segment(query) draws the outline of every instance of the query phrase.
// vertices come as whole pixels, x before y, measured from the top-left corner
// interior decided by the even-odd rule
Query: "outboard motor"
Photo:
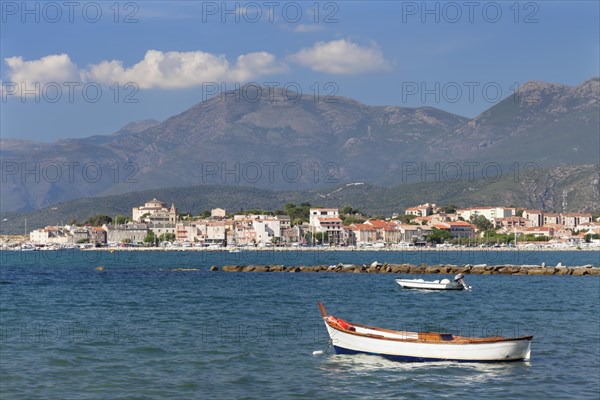
[[[462,285],[465,290],[470,290],[471,288],[471,286],[469,286],[465,283],[464,278],[464,276],[461,272],[454,277],[454,281],[458,282]]]

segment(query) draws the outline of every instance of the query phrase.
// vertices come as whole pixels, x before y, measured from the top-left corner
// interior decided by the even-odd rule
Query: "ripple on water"
[[[600,279],[593,277],[468,276],[474,290],[470,293],[411,292],[398,289],[393,276],[380,274],[250,274],[158,271],[173,268],[205,268],[219,261],[197,259],[199,254],[138,254],[126,265],[118,260],[73,258],[72,262],[49,261],[40,275],[32,273],[41,266],[1,264],[2,279],[16,284],[3,284],[0,294],[0,359],[0,387],[3,398],[183,398],[428,398],[449,397],[522,399],[592,397],[600,391],[600,377],[593,373],[600,363],[600,350],[589,343],[599,343]],[[315,301],[322,299],[330,312],[349,321],[392,328],[434,327],[466,330],[471,334],[500,331],[512,333],[534,330],[531,363],[474,364],[468,363],[400,363],[369,355],[334,355],[312,356],[312,351],[327,348],[326,332]],[[39,325],[87,327],[88,331],[76,331],[74,336],[49,335],[44,341],[36,340],[36,330]],[[359,255],[344,254],[342,261],[351,262]],[[107,268],[101,273],[93,269],[100,264]],[[310,256],[296,264],[310,264]]]

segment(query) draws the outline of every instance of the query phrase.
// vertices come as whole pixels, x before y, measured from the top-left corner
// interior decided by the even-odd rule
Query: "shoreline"
[[[290,251],[309,252],[429,252],[457,252],[461,251],[470,252],[478,251],[485,252],[528,252],[547,251],[584,252],[600,252],[600,247],[580,248],[563,248],[529,247],[509,248],[481,247],[443,247],[439,248],[429,247],[416,247],[408,248],[404,247],[394,248],[354,248],[350,249],[345,247],[272,247],[241,249],[217,248],[172,247],[101,247],[97,248],[88,248],[79,250],[86,251],[156,251],[178,252],[185,251],[208,252],[229,252],[233,253],[254,252],[286,252]]]
[[[369,266],[348,264],[304,266],[262,265],[226,265],[220,268],[216,266],[209,267],[211,271],[238,272],[280,272],[297,273],[301,272],[310,273],[373,273],[396,274],[474,274],[482,275],[489,274],[520,275],[561,275],[584,276],[600,276],[600,267],[590,265],[569,267],[563,266],[550,267],[535,265],[488,265],[484,264],[459,266],[453,265],[426,265],[404,264],[374,264]]]

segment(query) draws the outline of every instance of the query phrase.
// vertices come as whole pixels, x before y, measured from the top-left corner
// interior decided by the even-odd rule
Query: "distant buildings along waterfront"
[[[323,244],[341,246],[387,245],[422,242],[435,231],[445,231],[448,238],[470,240],[485,234],[474,221],[489,221],[485,225],[498,234],[517,235],[563,242],[581,241],[587,235],[600,235],[600,221],[594,221],[591,213],[557,213],[538,210],[518,210],[513,207],[491,206],[457,209],[450,213],[431,202],[408,208],[404,211],[404,218],[377,219],[367,218],[345,224],[338,208],[310,208],[307,220],[293,223],[288,215],[237,214],[228,216],[225,209],[215,207],[207,218],[191,217],[181,218],[176,207],[154,198],[143,205],[132,209],[132,222],[99,226],[49,226],[31,231],[29,241],[42,244],[86,243],[92,245],[103,245],[107,243],[157,244],[161,242],[177,242],[200,247],[215,246],[252,246],[265,247],[281,245],[292,246]]]

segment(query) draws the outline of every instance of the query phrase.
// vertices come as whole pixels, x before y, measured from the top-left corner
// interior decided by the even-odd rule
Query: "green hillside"
[[[26,218],[28,230],[49,225],[64,224],[73,219],[84,221],[94,214],[106,214],[112,216],[119,214],[131,215],[131,209],[153,198],[169,203],[175,203],[180,212],[187,212],[197,215],[202,211],[218,207],[224,208],[229,212],[238,212],[243,209],[282,209],[287,202],[299,203],[309,202],[314,206],[342,207],[348,205],[359,209],[368,214],[390,216],[394,213],[402,213],[407,207],[430,201],[439,205],[452,204],[461,207],[481,205],[502,205],[558,211],[600,211],[599,170],[597,165],[580,165],[576,166],[566,166],[520,174],[506,174],[499,180],[494,179],[452,182],[447,181],[406,184],[388,188],[366,184],[349,184],[318,191],[278,191],[245,187],[208,185],[150,190],[110,196],[80,199],[62,203],[33,212],[14,212],[1,214],[0,234],[19,234],[24,232]]]

